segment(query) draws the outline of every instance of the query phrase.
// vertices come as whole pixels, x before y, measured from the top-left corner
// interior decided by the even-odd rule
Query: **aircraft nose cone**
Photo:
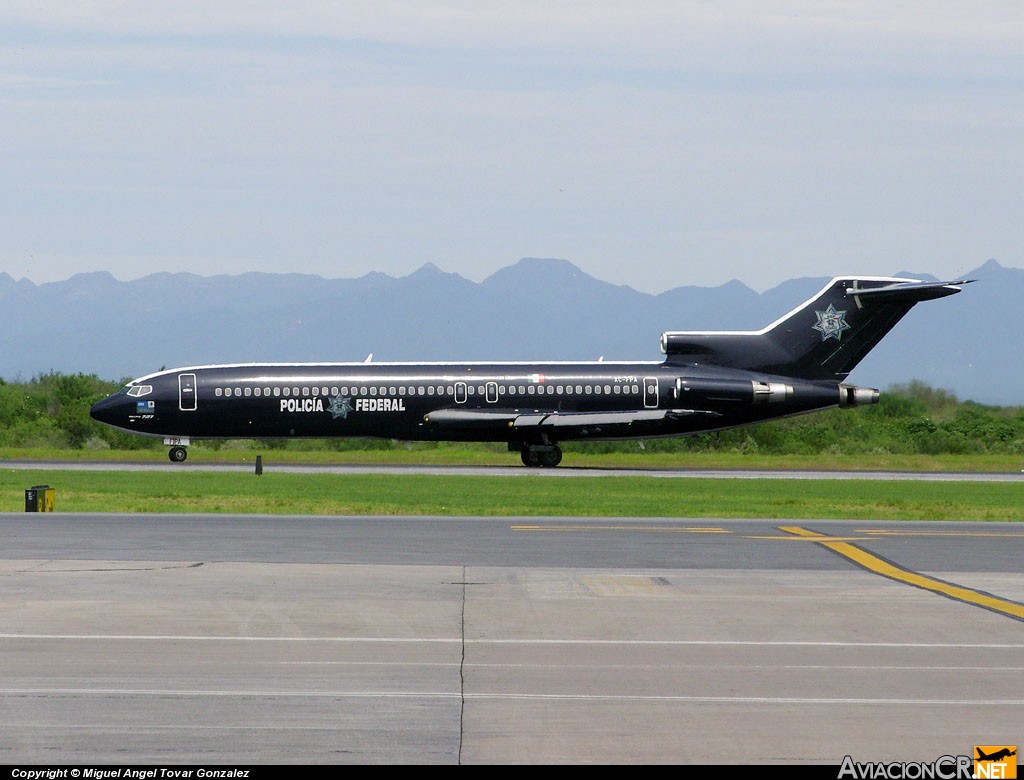
[[[124,424],[126,416],[124,412],[125,405],[123,396],[115,395],[106,398],[92,405],[90,409],[90,416],[96,421],[110,425]]]

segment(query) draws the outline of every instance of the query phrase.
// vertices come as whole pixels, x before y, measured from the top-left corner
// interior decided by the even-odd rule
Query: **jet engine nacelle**
[[[839,405],[842,407],[864,405],[878,403],[880,394],[878,389],[858,387],[850,385],[840,385],[840,401]]]
[[[763,404],[785,402],[794,392],[791,384],[741,379],[678,377],[675,382],[675,397],[679,400],[688,400],[696,404],[736,403]]]

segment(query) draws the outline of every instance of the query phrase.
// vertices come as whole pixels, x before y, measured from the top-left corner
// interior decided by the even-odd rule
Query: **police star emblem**
[[[820,332],[822,341],[832,338],[840,341],[842,332],[852,327],[845,320],[846,311],[837,311],[831,302],[824,311],[816,310],[815,313],[818,319],[817,323],[811,327]]]
[[[337,394],[330,399],[328,409],[333,419],[342,418],[347,419],[348,413],[354,410],[348,397]]]

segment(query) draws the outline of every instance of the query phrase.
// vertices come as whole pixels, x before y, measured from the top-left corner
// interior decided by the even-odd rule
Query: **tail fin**
[[[817,295],[760,331],[664,332],[661,339],[662,350],[672,359],[817,380],[843,381],[854,368],[916,303],[958,293],[969,280],[950,282],[932,282],[894,278],[864,277],[838,277],[831,280]]]

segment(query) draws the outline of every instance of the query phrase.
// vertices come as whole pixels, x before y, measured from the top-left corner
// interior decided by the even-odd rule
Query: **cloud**
[[[860,272],[891,273],[907,265],[942,274],[942,266],[977,265],[991,255],[1010,265],[1020,260],[1020,82],[1024,20],[1016,3],[872,2],[376,2],[234,2],[146,4],[108,0],[48,6],[14,0],[0,7],[0,108],[5,114],[0,221],[10,257],[36,257],[30,277],[40,282],[104,257],[136,270],[132,256],[175,270],[278,270],[286,266],[338,276],[381,270],[400,275],[429,261],[477,280],[525,255],[566,257],[595,276],[656,292],[680,284],[715,284],[734,277],[761,288],[790,275]]]

